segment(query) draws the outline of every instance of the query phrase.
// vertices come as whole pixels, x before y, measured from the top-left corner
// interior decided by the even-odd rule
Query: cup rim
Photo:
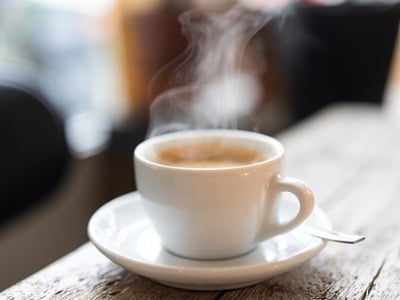
[[[196,129],[192,130],[186,130],[169,133],[149,138],[141,142],[134,150],[134,158],[150,166],[168,170],[178,170],[194,172],[207,172],[212,171],[214,172],[232,170],[239,170],[262,165],[275,161],[283,157],[284,153],[284,147],[278,140],[270,136],[264,134],[251,131],[232,129]],[[275,154],[264,160],[252,163],[235,166],[215,167],[191,167],[175,166],[158,163],[147,158],[143,154],[144,149],[156,144],[161,143],[176,138],[192,138],[194,135],[208,137],[240,137],[244,139],[251,139],[266,143],[273,146]]]

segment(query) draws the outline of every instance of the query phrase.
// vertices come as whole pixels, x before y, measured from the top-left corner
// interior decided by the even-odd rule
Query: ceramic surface
[[[254,132],[235,130],[214,130],[203,130],[181,131],[153,137],[144,141],[136,147],[134,154],[135,179],[138,190],[143,198],[143,207],[166,248],[182,256],[200,259],[224,259],[237,256],[248,252],[259,242],[289,231],[296,227],[306,219],[313,209],[314,199],[311,189],[301,180],[280,175],[284,154],[284,148],[279,141],[271,137]],[[193,143],[201,143],[207,146],[217,143],[231,147],[243,147],[260,154],[263,158],[251,163],[220,167],[199,168],[195,167],[186,167],[157,163],[157,153],[174,145],[193,145]],[[296,195],[301,209],[284,223],[276,223],[275,208],[278,204],[278,196],[286,191]]]
[[[111,260],[128,270],[166,285],[187,289],[200,290],[216,290],[237,288],[254,284],[265,280],[271,277],[288,271],[302,264],[320,252],[326,244],[323,240],[305,234],[299,229],[277,236],[258,245],[256,249],[242,256],[230,259],[220,260],[192,260],[174,255],[163,248],[158,237],[144,211],[141,204],[141,198],[137,191],[117,198],[104,205],[92,217],[88,226],[88,234],[94,245],[106,256]],[[298,209],[298,203],[283,193],[278,212],[280,220],[289,219]],[[320,208],[316,207],[305,223],[312,226],[327,229],[331,227],[328,219]]]

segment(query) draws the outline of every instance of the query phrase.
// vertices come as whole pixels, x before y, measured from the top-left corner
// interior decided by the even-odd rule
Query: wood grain
[[[69,255],[0,294],[0,299],[225,299],[400,299],[400,131],[396,131],[377,107],[340,105],[328,109],[282,134],[279,138],[287,148],[285,174],[303,178],[315,191],[317,203],[323,207],[337,229],[366,235],[366,241],[355,245],[330,244],[318,256],[296,269],[253,286],[236,290],[203,292],[188,291],[164,286],[126,271],[112,263],[98,252],[91,244],[86,244]]]

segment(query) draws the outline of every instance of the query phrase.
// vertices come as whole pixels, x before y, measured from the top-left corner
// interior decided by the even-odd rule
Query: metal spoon
[[[318,237],[325,240],[330,241],[342,243],[353,244],[363,241],[365,238],[365,236],[352,234],[348,234],[332,230],[322,229],[305,225],[302,225],[300,228],[301,231],[312,236]]]

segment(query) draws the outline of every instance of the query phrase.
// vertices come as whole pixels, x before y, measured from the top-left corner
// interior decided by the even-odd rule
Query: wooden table
[[[2,292],[0,299],[223,299],[400,299],[400,128],[395,128],[377,107],[340,105],[325,110],[308,120],[281,134],[279,138],[287,148],[286,174],[302,178],[310,184],[315,191],[317,202],[328,214],[334,227],[343,231],[366,234],[367,240],[355,245],[347,245],[330,243],[321,253],[297,269],[247,288],[224,291],[198,292],[167,287],[126,271],[111,262],[88,243],[34,275]],[[5,276],[8,270],[1,270],[1,276]]]

